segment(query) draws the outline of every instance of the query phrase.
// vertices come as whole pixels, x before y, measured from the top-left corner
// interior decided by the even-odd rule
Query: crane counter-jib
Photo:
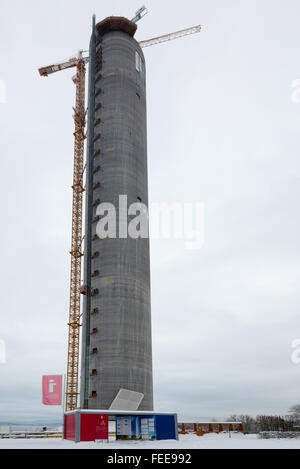
[[[46,66],[39,69],[39,72],[41,76],[48,76],[48,75],[62,70],[71,68],[77,66],[78,62],[80,61],[84,61],[82,62],[87,63],[89,59],[88,57],[83,57],[79,59],[74,57],[68,61],[63,63],[55,64]]]

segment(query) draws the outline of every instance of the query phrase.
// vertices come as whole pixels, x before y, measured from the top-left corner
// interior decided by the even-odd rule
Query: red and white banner
[[[62,387],[63,379],[62,375],[56,375],[52,376],[43,376],[42,381],[43,404],[51,406],[58,405],[62,405]]]

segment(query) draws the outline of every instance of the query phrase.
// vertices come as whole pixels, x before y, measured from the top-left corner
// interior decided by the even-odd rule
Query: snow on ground
[[[104,449],[109,450],[122,449],[131,450],[148,449],[152,450],[163,449],[260,449],[300,449],[300,439],[272,439],[264,440],[257,438],[257,435],[252,435],[232,434],[230,439],[228,434],[208,434],[201,437],[192,434],[188,435],[180,435],[179,441],[171,440],[150,442],[150,441],[111,442],[108,444],[89,442],[91,443],[82,443],[76,444],[72,442],[53,439],[22,439],[18,440],[14,439],[0,439],[0,450],[3,449]]]

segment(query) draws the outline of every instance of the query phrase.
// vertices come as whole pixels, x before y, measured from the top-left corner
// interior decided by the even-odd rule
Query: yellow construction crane
[[[73,179],[72,226],[71,247],[70,294],[68,344],[67,375],[66,390],[66,410],[73,410],[77,408],[78,394],[78,377],[79,355],[80,333],[80,298],[81,276],[81,258],[83,255],[81,251],[82,241],[82,217],[83,195],[84,148],[86,119],[85,102],[85,79],[86,69],[85,65],[89,58],[83,58],[83,52],[80,51],[77,58],[73,57],[66,62],[38,69],[41,76],[47,76],[58,71],[74,67],[78,68],[76,74],[72,79],[76,87],[76,99],[74,111],[74,120],[75,124],[74,139],[74,160]]]
[[[40,68],[39,72],[41,76],[45,77],[56,72],[76,67],[77,71],[73,79],[76,89],[76,101],[74,111],[75,130],[74,133],[74,158],[73,181],[72,229],[71,246],[70,297],[68,332],[68,356],[67,361],[66,402],[66,411],[71,411],[76,409],[78,405],[79,350],[80,340],[80,320],[81,316],[80,309],[81,279],[82,237],[82,216],[83,196],[84,188],[83,184],[84,162],[84,148],[86,119],[85,100],[85,84],[86,64],[90,59],[83,56],[84,52],[80,51],[77,57],[73,57],[66,61]],[[162,36],[143,41],[139,43],[142,48],[179,38],[188,35],[201,32],[201,25],[193,27]],[[144,6],[136,13],[136,17],[133,19],[135,23],[144,16],[146,10]]]

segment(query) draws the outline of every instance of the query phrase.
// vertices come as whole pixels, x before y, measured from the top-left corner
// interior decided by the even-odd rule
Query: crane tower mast
[[[40,75],[45,77],[56,72],[70,68],[76,67],[76,75],[72,78],[76,88],[76,98],[74,110],[74,120],[75,124],[74,139],[74,153],[73,176],[72,223],[71,246],[70,289],[69,315],[68,328],[68,345],[67,368],[66,395],[66,412],[77,409],[78,397],[79,355],[80,335],[80,296],[81,280],[82,236],[82,218],[83,196],[84,149],[86,117],[85,104],[85,81],[87,57],[83,57],[82,51],[80,51],[77,58],[73,57],[65,62],[41,68],[39,70]]]
[[[72,225],[71,248],[70,291],[68,346],[67,371],[66,394],[66,410],[73,410],[77,408],[78,394],[78,377],[79,355],[80,329],[80,297],[81,275],[81,260],[82,254],[81,250],[82,240],[82,217],[83,195],[84,189],[83,184],[84,150],[85,130],[85,73],[86,73],[84,61],[79,59],[77,65],[77,72],[73,80],[76,87],[76,102],[74,110],[75,131],[74,134],[74,163],[73,180]]]

